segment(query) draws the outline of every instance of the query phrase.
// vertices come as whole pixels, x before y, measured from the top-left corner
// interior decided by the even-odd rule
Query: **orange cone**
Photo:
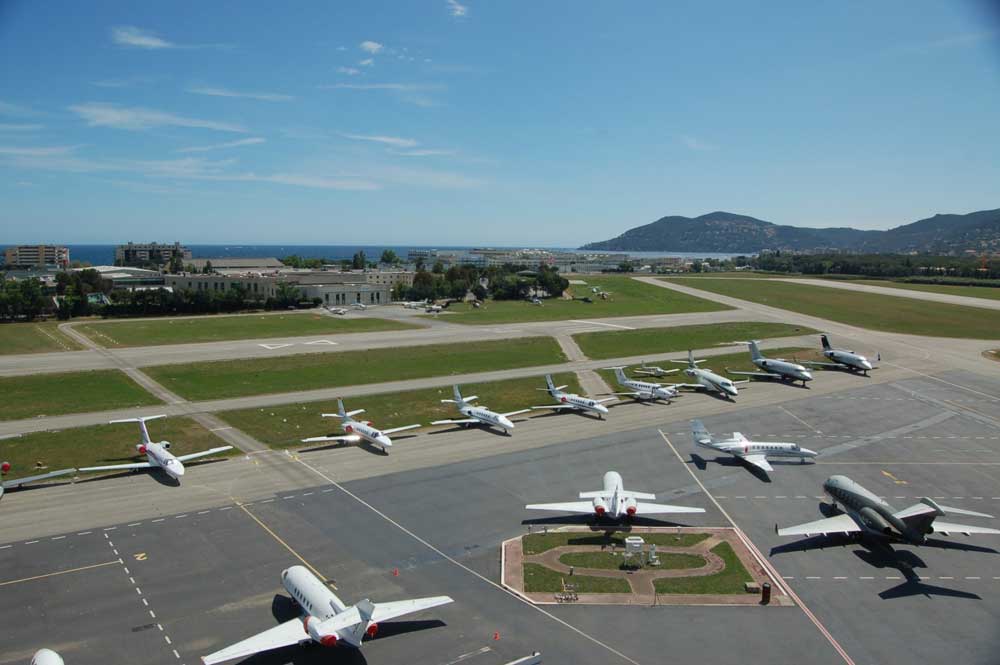
[[[499,641],[500,639],[500,633],[498,632],[494,632],[493,636],[493,640],[495,641]]]

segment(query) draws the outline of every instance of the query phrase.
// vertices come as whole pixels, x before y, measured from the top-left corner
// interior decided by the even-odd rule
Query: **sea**
[[[324,258],[333,261],[352,258],[355,253],[363,251],[367,258],[377,260],[385,249],[391,249],[401,258],[405,260],[409,251],[435,249],[445,251],[468,251],[476,248],[469,246],[364,245],[237,245],[212,244],[208,245],[187,245],[194,258],[250,258],[271,257],[280,258],[291,255],[297,255],[303,258]],[[115,256],[115,245],[68,245],[71,261],[79,261],[97,265],[113,265]],[[625,253],[634,258],[678,257],[696,259],[723,259],[736,257],[741,254],[703,252],[699,253],[662,251],[658,252],[608,252],[613,253]],[[511,247],[497,247],[492,249],[542,249],[551,251],[593,254],[593,251],[568,248],[536,247],[527,246]]]

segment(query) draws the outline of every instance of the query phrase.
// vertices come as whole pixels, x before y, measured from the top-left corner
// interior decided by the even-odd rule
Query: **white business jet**
[[[295,618],[202,658],[204,665],[211,665],[297,644],[313,642],[329,648],[340,645],[360,648],[365,637],[374,638],[378,632],[378,623],[453,602],[452,598],[443,596],[397,601],[377,604],[365,599],[352,606],[347,606],[318,578],[303,566],[292,566],[281,573],[282,585],[301,610],[301,618]]]
[[[700,420],[691,420],[693,442],[697,445],[718,452],[729,454],[741,460],[766,472],[774,470],[768,462],[768,457],[788,457],[797,458],[803,463],[805,459],[817,457],[818,453],[790,442],[769,442],[751,441],[739,432],[733,432],[731,439],[715,440],[708,431]]]
[[[578,497],[587,501],[538,504],[529,504],[524,507],[529,510],[542,510],[583,514],[592,514],[599,519],[605,517],[618,521],[634,517],[658,514],[693,513],[704,513],[704,509],[673,505],[649,503],[644,502],[656,500],[655,494],[625,490],[620,474],[614,471],[609,471],[603,475],[603,489],[599,491],[581,492]]]
[[[128,464],[100,466],[80,468],[79,472],[103,471],[114,470],[161,469],[172,478],[179,480],[185,473],[184,462],[220,453],[232,449],[232,446],[216,447],[203,451],[180,456],[173,455],[169,450],[171,445],[168,441],[151,442],[146,425],[147,421],[166,417],[165,414],[150,416],[109,421],[111,424],[131,422],[139,423],[141,441],[135,447],[138,453],[147,457],[146,462]]]
[[[552,405],[535,406],[531,407],[534,411],[547,409],[556,410],[591,411],[597,413],[602,420],[608,413],[608,409],[602,402],[614,401],[614,397],[599,399],[595,399],[581,396],[574,393],[564,392],[565,385],[555,386],[551,376],[547,374],[546,378],[547,388],[536,389],[548,392],[557,403]]]
[[[365,412],[364,408],[346,412],[342,399],[337,399],[339,413],[323,413],[322,417],[333,417],[342,419],[341,426],[346,435],[340,436],[324,436],[302,439],[302,443],[328,442],[340,441],[349,442],[356,442],[364,440],[378,447],[387,455],[393,443],[389,435],[395,433],[422,427],[418,424],[380,430],[374,427],[372,421],[361,421],[353,419],[354,415]]]
[[[455,404],[459,412],[466,418],[434,421],[430,425],[446,425],[451,424],[467,426],[478,424],[501,428],[509,436],[514,426],[509,417],[529,412],[532,409],[525,409],[504,413],[495,412],[484,406],[476,406],[471,403],[478,399],[478,396],[463,397],[460,392],[459,386],[455,385],[453,389],[454,399],[442,399],[441,402]]]

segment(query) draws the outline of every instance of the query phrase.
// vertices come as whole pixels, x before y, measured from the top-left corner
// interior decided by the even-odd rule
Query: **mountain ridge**
[[[881,253],[960,253],[970,250],[988,252],[1000,250],[1000,208],[961,214],[941,213],[887,230],[862,230],[848,227],[808,228],[776,224],[749,216],[723,211],[716,211],[696,217],[666,216],[647,224],[630,229],[615,238],[583,245],[580,249],[614,251],[663,251],[747,253],[768,250],[828,250]]]

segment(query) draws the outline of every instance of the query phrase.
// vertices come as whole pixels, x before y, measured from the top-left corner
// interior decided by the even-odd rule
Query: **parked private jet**
[[[951,514],[988,518],[994,517],[984,513],[938,505],[933,499],[923,497],[920,502],[898,511],[879,497],[845,476],[834,474],[823,483],[823,491],[832,498],[834,509],[842,508],[844,512],[831,517],[795,526],[775,529],[778,536],[803,535],[855,534],[917,545],[924,543],[929,535],[936,533],[947,535],[951,533],[1000,535],[1000,530],[984,527],[941,522],[936,519]]]
[[[366,598],[352,606],[347,606],[318,578],[303,566],[293,566],[281,572],[282,585],[301,610],[301,618],[295,618],[202,658],[203,664],[208,665],[251,656],[255,654],[302,643],[314,642],[326,647],[342,645],[359,648],[366,637],[375,638],[381,622],[453,602],[452,597],[442,596],[375,604]]]
[[[60,655],[54,651],[46,648],[44,648],[37,651],[33,656],[30,662],[30,665],[64,665],[64,661]]]
[[[341,426],[346,435],[340,436],[324,436],[302,439],[302,443],[329,442],[337,441],[354,442],[364,440],[378,447],[387,455],[393,443],[389,435],[418,428],[422,425],[416,424],[381,430],[375,428],[372,422],[355,420],[353,416],[360,413],[364,413],[365,409],[359,409],[346,412],[342,399],[337,399],[339,413],[323,413],[321,417],[332,417],[341,419]]]
[[[514,429],[514,424],[508,419],[512,416],[529,412],[532,409],[525,409],[504,413],[497,413],[484,406],[476,406],[471,403],[478,399],[478,396],[462,397],[459,386],[455,385],[453,389],[454,399],[442,399],[441,402],[455,404],[459,412],[466,417],[461,419],[442,420],[434,421],[430,425],[446,425],[451,424],[467,426],[478,424],[504,429],[505,434],[510,435],[510,430]]]
[[[795,443],[777,442],[755,442],[749,440],[739,432],[733,432],[731,439],[719,440],[714,440],[700,420],[691,420],[692,435],[695,445],[718,452],[730,454],[737,458],[766,472],[774,470],[768,462],[768,457],[789,457],[798,458],[802,463],[807,458],[813,458],[817,456],[816,452],[802,447]]]
[[[555,386],[551,376],[547,374],[546,378],[547,388],[536,389],[548,392],[557,403],[552,405],[534,406],[530,408],[537,410],[549,409],[556,410],[591,411],[597,413],[602,420],[608,413],[608,409],[602,402],[614,401],[614,397],[599,399],[590,398],[571,393],[564,392],[565,385]]]
[[[172,478],[179,480],[185,473],[184,462],[220,453],[232,449],[232,446],[215,447],[204,451],[175,457],[169,450],[171,444],[167,441],[151,442],[146,425],[146,421],[167,417],[163,414],[158,415],[124,419],[110,421],[111,424],[131,422],[139,423],[141,441],[135,447],[138,453],[147,457],[147,461],[139,463],[100,466],[81,468],[80,472],[115,470],[160,468]]]
[[[614,471],[609,471],[603,475],[603,489],[598,491],[581,492],[578,497],[586,501],[556,503],[532,504],[524,506],[528,510],[541,510],[582,514],[592,514],[599,519],[605,517],[618,521],[634,517],[659,514],[694,513],[704,513],[704,509],[673,505],[649,503],[644,502],[656,500],[655,494],[625,490],[620,474]]]
[[[675,384],[674,388],[682,388],[715,392],[728,397],[736,397],[738,393],[737,385],[747,384],[750,380],[735,381],[717,374],[707,368],[699,368],[698,364],[706,361],[693,359],[693,352],[688,350],[688,361],[678,360],[672,360],[671,362],[689,365],[683,370],[687,376],[695,379],[696,383]]]
[[[733,371],[726,369],[729,374],[739,376],[745,376],[757,378],[790,379],[794,381],[802,381],[803,386],[814,378],[802,364],[781,359],[773,359],[765,357],[760,351],[755,340],[746,341],[750,350],[752,363],[763,371],[759,372]]]
[[[10,472],[12,466],[8,461],[0,462],[0,498],[2,498],[6,489],[18,488],[29,483],[47,479],[75,473],[75,468],[64,469],[5,481],[1,478]]]
[[[658,366],[647,365],[644,360],[641,365],[633,370],[633,373],[639,375],[660,377],[676,373],[680,371],[679,369],[672,369],[668,370]]]
[[[866,357],[851,350],[839,349],[832,348],[828,340],[827,335],[823,334],[821,338],[823,350],[823,355],[833,362],[809,361],[805,361],[801,364],[819,367],[827,367],[845,369],[853,371],[861,371],[867,376],[869,370],[876,369]]]
[[[629,378],[625,375],[623,365],[605,369],[613,369],[619,386],[629,390],[610,394],[618,396],[628,396],[640,401],[651,401],[664,400],[669,402],[679,394],[675,386],[643,381]]]

